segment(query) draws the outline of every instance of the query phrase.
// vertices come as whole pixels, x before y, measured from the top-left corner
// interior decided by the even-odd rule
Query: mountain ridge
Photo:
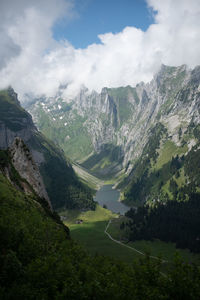
[[[200,79],[200,67],[198,66],[191,70],[185,65],[178,67],[173,67],[162,65],[160,70],[148,84],[140,83],[134,87],[104,88],[100,94],[95,92],[89,93],[87,89],[83,89],[80,93],[74,100],[70,102],[60,97],[53,99],[44,98],[36,100],[35,104],[29,107],[29,111],[31,111],[35,122],[44,133],[49,137],[53,137],[69,156],[76,161],[80,159],[82,165],[101,178],[106,178],[118,176],[121,188],[129,183],[134,172],[134,169],[144,154],[145,148],[148,147],[153,132],[157,130],[155,125],[160,124],[165,132],[165,134],[160,136],[157,145],[154,149],[158,154],[155,158],[154,165],[162,159],[162,153],[167,145],[174,149],[174,155],[179,154],[183,155],[199,142],[190,129],[192,122],[196,127],[200,121],[200,105],[198,100],[200,95],[199,89]],[[169,152],[166,162],[172,159],[173,153]],[[153,168],[153,164],[149,163],[149,169]],[[124,177],[128,178],[123,181]]]

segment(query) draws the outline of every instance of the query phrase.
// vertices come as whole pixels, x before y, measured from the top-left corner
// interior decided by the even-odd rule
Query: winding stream
[[[122,203],[123,202],[119,202],[120,192],[114,189],[112,189],[113,185],[104,185],[98,190],[94,199],[96,201],[103,207],[105,204],[107,208],[113,212],[118,213],[119,213],[122,215],[124,215],[130,208]]]

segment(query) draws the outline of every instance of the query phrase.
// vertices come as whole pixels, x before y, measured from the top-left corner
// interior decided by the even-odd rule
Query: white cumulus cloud
[[[22,100],[25,93],[31,93],[35,95],[45,94],[49,96],[53,96],[61,84],[68,85],[64,95],[74,95],[83,86],[99,91],[105,86],[112,87],[134,85],[141,81],[148,82],[163,63],[176,66],[183,64],[193,67],[200,64],[200,0],[147,0],[148,5],[154,12],[155,23],[150,26],[145,32],[134,27],[126,27],[123,31],[116,34],[110,33],[99,35],[100,44],[93,44],[84,49],[75,49],[67,40],[58,42],[52,38],[52,27],[56,20],[66,14],[70,17],[73,12],[73,1],[57,0],[37,0],[33,1],[25,0],[2,0],[0,4],[0,34],[1,38],[0,57],[0,89],[10,84],[20,94]]]

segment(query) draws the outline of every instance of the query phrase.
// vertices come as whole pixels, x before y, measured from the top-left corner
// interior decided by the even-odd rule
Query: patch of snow
[[[58,109],[60,110],[61,109],[61,105],[58,104]]]
[[[63,116],[59,116],[61,117],[58,119],[62,120],[63,118]]]

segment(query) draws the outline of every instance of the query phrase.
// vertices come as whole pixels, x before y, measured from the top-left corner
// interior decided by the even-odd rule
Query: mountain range
[[[85,88],[80,91],[79,95],[71,99],[62,96],[64,86],[59,90],[56,97],[32,99],[26,106],[41,132],[61,146],[67,156],[78,163],[98,177],[105,180],[112,178],[115,183],[121,190],[121,198],[131,205],[148,202],[152,205],[157,202],[175,198],[187,198],[187,188],[198,191],[199,182],[199,169],[198,165],[199,157],[200,89],[200,67],[198,66],[192,70],[185,65],[178,67],[162,66],[160,70],[148,84],[140,83],[134,87],[103,88],[101,93],[90,92]]]

